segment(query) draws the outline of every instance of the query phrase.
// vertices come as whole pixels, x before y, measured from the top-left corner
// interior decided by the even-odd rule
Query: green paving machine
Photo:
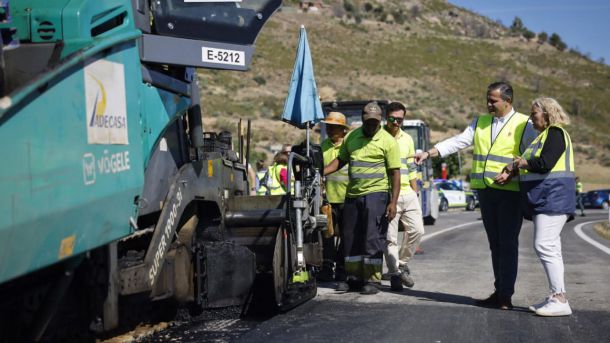
[[[246,71],[251,63],[255,39],[269,17],[281,6],[281,0],[206,1],[202,0],[4,0],[0,2],[0,31],[3,35],[0,62],[0,161],[0,286],[0,341],[39,340],[67,333],[76,327],[99,334],[117,327],[136,296],[155,301],[172,300],[197,312],[207,308],[260,304],[286,311],[317,294],[312,270],[321,263],[320,232],[326,229],[327,218],[320,213],[321,198],[320,185],[321,155],[314,150],[311,155],[299,154],[297,148],[290,156],[289,172],[297,180],[286,195],[249,197],[247,171],[249,149],[234,152],[231,132],[203,132],[199,89],[196,68]]]

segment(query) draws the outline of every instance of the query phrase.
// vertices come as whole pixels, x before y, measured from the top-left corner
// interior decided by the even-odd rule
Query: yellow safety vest
[[[550,171],[544,174],[531,172],[524,169],[520,170],[520,174],[519,178],[521,190],[526,194],[527,204],[525,214],[526,218],[538,214],[566,214],[573,215],[576,209],[575,180],[574,166],[572,146],[570,138],[567,132],[562,128],[558,126],[553,126],[562,130],[566,147],[563,153]],[[548,136],[549,128],[547,128],[534,140],[526,150],[522,157],[528,160],[534,157],[539,157]]]
[[[259,186],[256,193],[258,195],[266,195],[268,191],[267,186],[267,185],[262,182],[267,172],[268,171],[258,171],[257,174],[258,179],[259,183]]]
[[[488,187],[504,190],[513,191],[519,191],[519,184],[516,178],[511,180],[508,184],[502,185],[494,183],[494,177],[502,171],[503,167],[512,162],[514,156],[520,155],[520,146],[523,134],[529,117],[516,111],[504,125],[492,144],[492,126],[493,116],[489,115],[483,115],[478,118],[474,136],[474,144],[473,161],[470,184],[471,188],[476,189],[482,189]]]
[[[401,163],[400,171],[401,177],[401,183],[400,194],[403,195],[414,191],[411,186],[410,180],[417,179],[417,166],[414,162],[414,157],[415,151],[413,139],[409,134],[401,130],[400,130],[395,137],[398,143],[400,151]]]
[[[286,194],[285,187],[280,180],[281,169],[286,167],[284,165],[280,165],[275,163],[271,166],[270,166],[268,171],[269,175],[270,184],[268,187],[271,195],[281,195]]]
[[[376,192],[387,192],[390,188],[390,183],[388,179],[387,170],[400,168],[400,152],[398,144],[394,138],[381,127],[373,137],[365,136],[361,127],[351,132],[345,139],[340,149],[339,158],[343,161],[349,161],[349,181],[346,193],[346,197],[355,198],[368,194]]]
[[[330,203],[344,203],[347,186],[349,182],[349,167],[346,165],[334,173],[326,176],[326,197]],[[329,137],[322,143],[321,147],[323,152],[323,160],[325,166],[329,164],[339,155],[341,144],[335,145]]]
[[[534,181],[538,181],[550,179],[565,178],[573,179],[575,178],[572,146],[570,137],[566,130],[559,126],[553,125],[541,132],[534,140],[522,155],[522,158],[528,160],[534,157],[539,157],[547,137],[549,128],[554,127],[561,129],[563,133],[566,145],[566,149],[562,154],[557,162],[551,171],[543,174],[535,173],[531,173],[525,169],[520,169],[519,181],[523,182]]]

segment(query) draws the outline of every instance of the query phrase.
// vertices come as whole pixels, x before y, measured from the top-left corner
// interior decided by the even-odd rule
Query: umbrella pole
[[[309,158],[310,154],[310,122],[307,122],[306,125],[306,145],[307,143],[306,152],[306,157]]]

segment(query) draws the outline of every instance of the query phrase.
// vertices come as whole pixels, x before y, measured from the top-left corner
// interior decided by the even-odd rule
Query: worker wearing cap
[[[406,111],[405,105],[397,102],[392,102],[386,108],[386,117],[387,123],[384,129],[395,138],[399,146],[401,163],[400,174],[400,194],[397,204],[397,215],[389,224],[384,254],[386,258],[386,263],[389,271],[392,290],[402,290],[403,286],[413,287],[414,282],[407,264],[414,255],[424,233],[424,227],[421,208],[417,194],[417,167],[414,162],[415,149],[413,140],[410,135],[401,129]],[[402,243],[398,245],[398,237],[399,225],[403,225],[404,233]]]
[[[346,165],[336,172],[326,177],[325,185],[326,197],[332,208],[332,219],[335,233],[338,233],[339,241],[334,237],[325,238],[323,242],[323,264],[322,269],[318,275],[318,280],[323,281],[346,281],[344,265],[343,243],[341,226],[343,206],[347,187],[349,181],[348,166]],[[327,137],[321,144],[324,164],[327,165],[337,158],[343,141],[349,130],[345,116],[339,112],[330,112],[322,123],[324,123]],[[336,265],[335,270],[333,276],[333,266]]]
[[[364,107],[362,113],[363,125],[350,133],[341,146],[338,157],[325,167],[324,175],[332,174],[348,164],[349,176],[343,213],[343,231],[345,262],[347,282],[339,282],[336,290],[346,290],[359,291],[363,294],[375,294],[379,292],[383,259],[383,253],[388,224],[395,216],[400,187],[400,159],[398,143],[387,131],[381,129],[382,110],[376,102],[371,102]]]

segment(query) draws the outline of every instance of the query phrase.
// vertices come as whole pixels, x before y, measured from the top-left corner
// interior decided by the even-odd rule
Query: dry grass
[[[429,123],[432,130],[432,140],[437,141],[461,131],[475,114],[485,110],[484,93],[487,83],[499,79],[509,79],[515,88],[517,110],[527,113],[531,99],[542,95],[556,97],[571,114],[575,108],[581,113],[573,113],[573,125],[569,128],[575,148],[577,171],[587,190],[610,186],[606,171],[610,162],[610,146],[607,142],[610,135],[610,98],[606,94],[610,86],[610,67],[591,62],[566,52],[561,53],[549,46],[509,36],[495,23],[442,1],[386,1],[369,1],[385,8],[386,12],[401,6],[407,9],[415,5],[421,6],[421,16],[400,25],[381,21],[370,15],[357,25],[353,18],[337,18],[329,11],[315,15],[279,12],[266,25],[256,43],[256,50],[251,71],[246,73],[201,70],[202,90],[207,129],[215,130],[218,122],[226,125],[226,120],[210,120],[216,118],[242,117],[254,119],[255,145],[259,151],[266,150],[270,144],[295,143],[304,133],[279,122],[292,71],[300,23],[306,25],[320,96],[325,100],[345,100],[381,98],[402,101],[409,109],[408,117],[422,119]],[[489,35],[479,38],[459,33],[463,22],[485,23]],[[448,8],[459,15],[449,18]],[[356,0],[352,2],[363,5],[365,1]]]

